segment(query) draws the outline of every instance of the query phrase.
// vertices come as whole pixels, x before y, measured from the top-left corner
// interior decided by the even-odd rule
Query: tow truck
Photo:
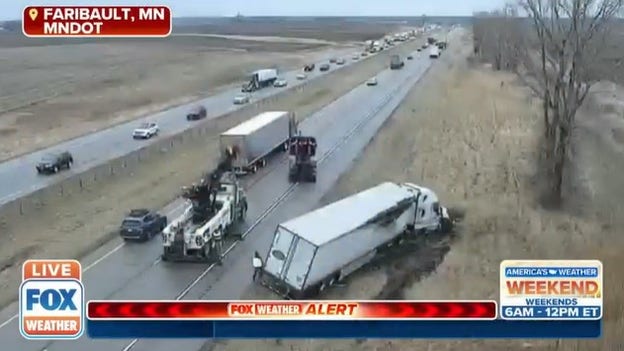
[[[163,248],[162,261],[191,262],[220,262],[222,255],[221,245],[225,237],[235,234],[237,224],[244,221],[247,213],[247,200],[245,192],[234,173],[230,172],[232,155],[225,160],[212,172],[208,174],[197,184],[183,188],[182,196],[188,203],[184,212],[181,216],[175,219],[162,232]]]

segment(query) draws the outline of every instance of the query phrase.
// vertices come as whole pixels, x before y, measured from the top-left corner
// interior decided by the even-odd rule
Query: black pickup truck
[[[166,227],[168,222],[167,217],[146,209],[135,209],[130,211],[121,223],[120,232],[121,237],[125,240],[133,240],[146,241],[158,234]]]

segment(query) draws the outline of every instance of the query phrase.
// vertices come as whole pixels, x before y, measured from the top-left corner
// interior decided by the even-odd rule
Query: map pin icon
[[[38,10],[34,8],[33,8],[29,10],[29,15],[32,21],[35,21],[38,15]]]

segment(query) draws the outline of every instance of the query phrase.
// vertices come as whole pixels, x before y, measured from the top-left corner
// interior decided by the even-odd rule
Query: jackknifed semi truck
[[[393,247],[403,244],[411,237],[452,230],[453,223],[446,208],[440,205],[438,196],[430,189],[410,183],[398,183],[386,182],[280,224],[276,228],[271,246],[261,263],[259,283],[284,297],[297,299],[314,297],[372,261],[377,255]]]
[[[228,130],[220,135],[220,147],[222,159],[231,158],[231,169],[235,174],[242,175],[249,173],[255,173],[260,167],[264,167],[267,163],[267,159],[271,154],[275,152],[288,150],[289,143],[290,139],[298,133],[297,125],[295,117],[293,113],[285,111],[272,111],[268,112],[264,112]]]

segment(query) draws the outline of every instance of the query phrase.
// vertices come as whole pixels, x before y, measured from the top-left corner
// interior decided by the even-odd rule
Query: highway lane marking
[[[352,137],[355,131],[359,130],[361,126],[367,122],[387,104],[391,99],[391,95],[398,90],[405,83],[406,79],[399,87],[394,89],[391,94],[383,99],[383,101],[373,113],[370,113],[363,119],[342,139],[319,160],[319,164],[332,154],[341,146]],[[272,204],[242,235],[242,238],[246,237],[247,235],[294,191],[299,183],[295,183]],[[194,280],[191,283],[187,288],[180,293],[176,300],[181,299],[200,281],[214,268],[215,264],[212,264]],[[86,272],[122,248],[125,244],[125,242],[118,245],[90,264],[82,271]],[[6,326],[20,316],[16,314],[0,325],[0,329]],[[229,246],[224,253],[223,257],[233,250],[240,241],[236,241]],[[184,202],[167,212],[171,214],[177,211],[185,205]],[[139,341],[136,339],[123,350],[129,350]],[[341,67],[337,67],[330,72],[335,72],[342,68],[349,66],[355,62],[351,62]],[[160,257],[152,263],[152,267],[156,265],[163,259]],[[272,172],[277,166],[261,177],[262,178]],[[325,75],[325,73],[314,77],[314,78]],[[377,55],[369,55],[369,58]],[[301,84],[298,84],[291,87],[295,87]],[[267,97],[279,94],[277,93]]]
[[[415,77],[407,77],[395,88],[381,100],[381,103],[374,108],[352,128],[348,131],[346,135],[333,145],[331,149],[325,152],[319,161],[319,165],[325,161],[346,143],[361,129],[377,115],[395,96],[394,94],[405,88],[406,84]],[[274,209],[281,205],[298,187],[299,183],[294,183],[260,215],[249,228],[241,235],[242,239],[249,235],[262,221],[272,213]],[[218,265],[216,263],[212,263],[183,290],[175,297],[176,301],[182,299],[208,274]],[[223,259],[243,240],[239,240],[231,244],[222,255]],[[129,351],[138,343],[139,339],[133,339],[130,343],[123,348],[122,351]],[[424,72],[419,72],[419,77],[414,83],[415,85],[426,72]],[[404,99],[404,96],[399,103]]]
[[[325,159],[333,154],[337,148],[338,148],[351,138],[355,131],[359,130],[362,125],[368,121],[375,115],[390,101],[393,94],[400,89],[404,83],[410,79],[408,78],[400,85],[384,98],[382,103],[373,111],[372,111],[363,119],[337,144],[325,154],[319,162],[320,163]],[[100,263],[122,248],[126,244],[123,242],[113,248],[84,268],[83,272],[86,272]],[[182,296],[187,294],[201,279],[213,269],[214,265],[210,265],[197,279],[193,281],[189,287],[182,292]],[[266,211],[257,220],[242,236],[243,238],[265,218],[271,213]],[[0,329],[8,325],[20,315],[16,314],[0,325]],[[170,215],[176,212],[186,204],[184,202],[166,213]],[[240,241],[236,241],[229,246],[224,253],[223,256],[227,255]],[[271,211],[280,204],[275,202],[266,210]],[[154,266],[161,262],[162,257],[158,257],[151,265]],[[262,178],[271,173],[279,165],[277,165],[259,178]],[[260,179],[257,179],[251,186],[255,185]],[[337,67],[332,73],[336,71],[342,67]],[[294,186],[293,189],[287,189],[287,194],[290,190],[294,191]],[[348,64],[343,67],[350,66]],[[284,201],[278,199],[279,202]]]
[[[119,250],[127,244],[122,242],[91,263],[83,268],[83,273],[87,272]],[[19,313],[12,316],[0,324],[0,330],[8,325],[13,321],[19,317]],[[178,211],[185,206],[185,201],[167,212],[167,216],[172,215]],[[157,264],[161,258],[152,263],[152,266]]]

